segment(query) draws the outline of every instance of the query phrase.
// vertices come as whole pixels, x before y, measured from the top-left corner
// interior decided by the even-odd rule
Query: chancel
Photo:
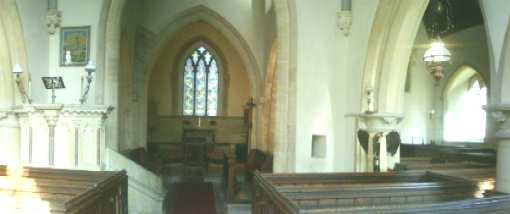
[[[510,0],[273,0],[87,0],[0,0],[0,181],[0,213],[202,214],[333,213],[510,213],[510,44]]]

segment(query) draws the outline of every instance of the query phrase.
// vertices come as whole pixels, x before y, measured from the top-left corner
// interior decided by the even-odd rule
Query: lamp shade
[[[23,69],[22,69],[21,65],[17,64],[15,64],[14,69],[13,67],[12,73],[16,74],[20,74],[23,73]]]
[[[447,49],[442,41],[438,40],[439,41],[436,41],[431,44],[431,48],[426,51],[424,55],[424,61],[427,63],[449,62],[451,59],[451,54],[449,50]]]
[[[88,72],[95,72],[96,68],[95,63],[94,65],[93,61],[90,60],[86,66],[85,65],[85,70]]]

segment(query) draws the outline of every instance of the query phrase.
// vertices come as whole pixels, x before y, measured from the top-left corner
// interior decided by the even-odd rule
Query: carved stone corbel
[[[56,9],[49,9],[46,16],[46,22],[48,33],[51,35],[55,34],[57,30],[60,26],[62,18],[61,16],[61,12]]]
[[[338,11],[337,12],[337,26],[342,32],[344,36],[349,36],[352,24],[352,11],[348,10],[340,10]]]

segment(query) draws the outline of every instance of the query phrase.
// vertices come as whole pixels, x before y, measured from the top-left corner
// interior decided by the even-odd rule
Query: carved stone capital
[[[341,10],[337,12],[337,27],[341,30],[344,35],[345,36],[349,36],[352,24],[352,11],[348,10]]]
[[[489,105],[484,107],[488,114],[489,113],[491,117],[496,123],[496,131],[494,135],[495,138],[502,139],[510,139],[510,105],[498,104],[500,105]]]
[[[347,114],[346,117],[354,117],[358,119],[359,124],[359,128],[371,133],[387,132],[396,130],[398,124],[403,120],[403,116],[399,114],[387,113],[356,113],[354,114]]]

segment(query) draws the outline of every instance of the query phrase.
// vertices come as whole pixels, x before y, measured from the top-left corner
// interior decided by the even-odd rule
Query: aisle
[[[168,210],[168,214],[216,214],[216,210],[215,197],[212,183],[176,183],[171,185],[170,189],[173,193],[173,200],[169,201]]]

